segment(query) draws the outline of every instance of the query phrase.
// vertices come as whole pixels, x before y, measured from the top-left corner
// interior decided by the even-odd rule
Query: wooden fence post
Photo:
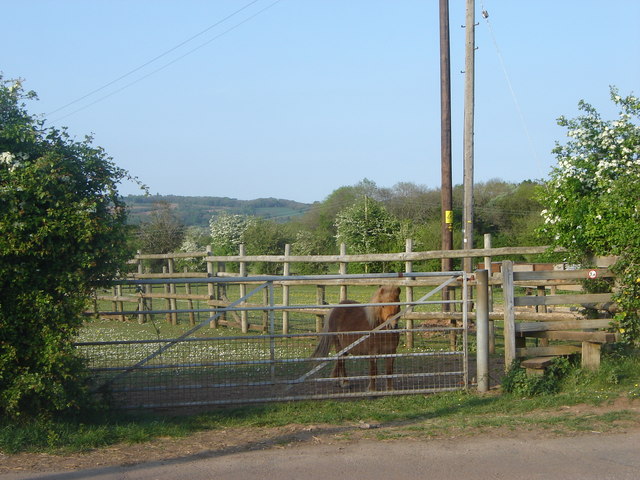
[[[414,337],[413,332],[408,331],[406,335],[406,344],[408,348],[413,348],[414,342]],[[406,286],[406,302],[413,302],[413,286]],[[405,248],[405,253],[412,253],[413,243],[412,239],[406,239]],[[405,261],[405,272],[409,278],[412,271],[413,263],[410,261]],[[406,318],[406,328],[410,330],[414,328],[414,324],[412,319]],[[408,312],[412,312],[412,309],[409,309]]]
[[[583,368],[588,369],[593,371],[598,370],[600,366],[601,356],[601,344],[594,343],[590,342],[582,342],[581,360],[581,364]]]
[[[537,286],[536,289],[536,296],[546,296],[546,290],[544,286]],[[535,309],[537,313],[547,313],[548,310],[546,305],[536,305]],[[549,346],[549,339],[545,338],[540,338],[542,339],[538,339],[538,346]]]
[[[192,326],[196,325],[195,324],[195,315],[193,311],[192,311],[190,312],[189,313],[189,324]],[[185,283],[185,293],[190,296],[192,292],[190,283]],[[189,310],[193,310],[193,301],[192,297],[187,299],[188,308]],[[184,274],[185,272],[185,277],[187,277],[188,271],[187,267],[185,266],[183,270]]]
[[[282,314],[282,333],[286,335],[289,333],[289,312],[283,309]],[[289,298],[289,285],[282,285],[282,303],[284,307],[289,306],[290,301]],[[283,264],[283,276],[288,276],[290,273],[290,264],[287,260]],[[290,256],[290,244],[286,244],[284,253],[285,257]]]
[[[111,290],[112,290],[113,297],[112,304],[112,311],[117,312],[118,312],[118,304],[116,300],[117,294],[118,294],[117,287],[114,285]]]
[[[211,245],[206,245],[206,253],[207,257],[206,264],[207,274],[209,278],[215,277],[214,262],[209,259],[213,254]],[[219,290],[217,290],[214,283],[210,282],[207,285],[207,292],[210,301],[213,300],[220,300]],[[214,320],[209,323],[210,328],[218,328],[218,319]]]
[[[177,308],[177,301],[175,297],[169,299],[170,307],[171,310],[175,311],[171,313],[171,321],[172,325],[177,325],[178,321],[178,317],[176,312]],[[170,275],[175,272],[174,267],[174,258],[167,258],[168,266],[168,272]],[[169,284],[169,291],[170,295],[176,295],[176,286],[173,282]]]
[[[316,285],[316,304],[320,306],[326,304],[325,295],[325,285]],[[316,315],[316,332],[321,333],[324,327],[324,315]]]
[[[153,293],[153,286],[150,284],[145,284],[144,288],[145,292],[145,293],[149,294]],[[148,310],[153,310],[153,298],[149,297],[149,298],[144,300],[146,300],[146,305],[148,306]],[[152,321],[153,317],[152,318],[152,314],[146,314],[146,320],[148,321]],[[150,267],[148,266],[146,267],[145,268],[145,273],[150,273]]]
[[[247,311],[243,309],[240,313],[241,323],[241,329],[242,333],[248,333],[249,326],[248,324]],[[247,273],[247,269],[246,262],[242,261],[239,264],[239,271],[240,277],[246,277]],[[246,284],[240,283],[239,287],[240,293],[240,299],[246,295]],[[245,245],[240,243],[239,248],[239,255],[242,257],[246,255],[245,250]],[[244,305],[244,302],[240,305]]]
[[[138,315],[138,324],[145,324],[145,316],[144,312],[145,308],[145,299],[142,295],[144,287],[138,285],[136,288],[136,293],[139,294],[138,307],[139,314]],[[137,258],[137,271],[139,275],[143,274],[143,267],[142,260],[139,258]],[[140,257],[141,251],[137,249],[136,257]]]
[[[513,262],[505,259],[502,263],[502,282],[503,292],[504,314],[504,334],[505,354],[505,369],[509,369],[511,365],[516,358],[515,320],[514,293]]]
[[[340,285],[340,301],[346,300],[348,294],[346,285]],[[339,267],[339,275],[346,275],[348,270],[348,266],[347,262],[340,262]],[[342,243],[340,245],[340,256],[346,256],[346,244]]]
[[[489,350],[490,354],[495,354],[495,325],[493,320],[489,320]],[[488,269],[488,277],[490,281],[493,275],[492,260],[492,256],[485,256],[484,261],[485,269]],[[493,287],[489,281],[488,288],[488,304],[489,312],[493,312]],[[491,234],[484,234],[484,248],[491,250],[492,238]]]
[[[172,322],[172,317],[171,313],[166,313],[165,316],[165,320],[168,324]],[[166,295],[170,294],[170,284],[164,284],[164,291]],[[166,301],[166,310],[171,310],[171,303],[169,298],[167,296]],[[163,266],[162,268],[163,272],[165,275],[169,272],[167,266]]]
[[[116,297],[122,298],[120,297],[124,296],[122,294],[122,285],[117,285],[116,288]],[[122,312],[124,312],[124,302],[120,301],[117,302],[118,307],[117,311]],[[124,322],[125,320],[126,322],[126,316],[122,313],[120,316],[120,320]]]
[[[270,310],[264,310],[262,314],[263,320],[263,331],[273,333],[269,331],[270,323]],[[263,303],[265,306],[268,305],[270,300],[269,295],[269,288],[264,288],[262,294],[263,292]]]

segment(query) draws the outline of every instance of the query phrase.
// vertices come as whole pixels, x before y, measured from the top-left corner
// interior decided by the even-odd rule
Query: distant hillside
[[[201,197],[166,195],[155,195],[151,196],[137,195],[129,195],[123,198],[129,208],[129,223],[138,224],[148,220],[151,212],[158,208],[158,205],[167,204],[171,206],[180,220],[187,226],[200,226],[207,227],[211,218],[223,212],[231,214],[239,214],[263,217],[279,222],[287,222],[293,217],[302,215],[311,205],[288,200],[271,198],[264,198],[252,200],[241,200],[225,197]]]

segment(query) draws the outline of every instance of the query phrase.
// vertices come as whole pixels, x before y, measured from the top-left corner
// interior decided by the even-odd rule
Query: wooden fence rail
[[[548,246],[535,246],[533,247],[502,247],[461,250],[441,250],[416,252],[408,251],[396,253],[356,254],[323,255],[238,255],[222,256],[212,255],[207,252],[185,252],[161,254],[137,254],[130,263],[137,264],[139,260],[164,260],[184,258],[202,258],[207,262],[237,262],[296,263],[341,263],[384,262],[401,262],[437,259],[473,258],[503,256],[541,254],[550,251]]]

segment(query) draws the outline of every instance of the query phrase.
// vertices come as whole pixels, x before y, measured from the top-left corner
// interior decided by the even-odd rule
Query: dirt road
[[[629,431],[609,434],[589,433],[568,437],[531,437],[521,432],[505,438],[485,438],[481,436],[454,439],[373,441],[365,440],[327,444],[319,442],[299,443],[259,450],[237,452],[213,449],[171,459],[127,465],[116,465],[55,472],[14,471],[0,475],[1,479],[48,479],[143,480],[185,478],[189,480],[213,479],[240,480],[264,479],[289,480],[365,479],[369,480],[412,479],[464,480],[509,478],[523,480],[529,479],[580,480],[599,479],[634,480],[640,477],[640,428]]]

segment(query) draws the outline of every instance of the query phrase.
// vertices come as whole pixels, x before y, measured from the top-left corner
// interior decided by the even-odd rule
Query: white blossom
[[[14,154],[10,152],[2,152],[0,155],[0,164],[6,165],[9,171],[10,172],[14,172],[18,168],[24,164],[19,160],[24,160],[28,157],[23,154]]]

